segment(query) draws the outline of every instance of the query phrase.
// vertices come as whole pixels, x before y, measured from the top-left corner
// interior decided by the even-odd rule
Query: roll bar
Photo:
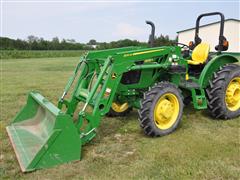
[[[203,17],[210,16],[212,16],[219,15],[221,19],[220,22],[220,27],[219,40],[218,44],[215,48],[218,52],[225,51],[228,49],[228,46],[224,45],[225,41],[226,43],[227,41],[223,34],[224,32],[224,26],[225,18],[223,14],[219,12],[213,12],[211,13],[207,13],[199,15],[196,21],[195,35],[194,39],[194,43],[193,48],[197,46],[197,45],[201,43],[202,40],[201,39],[199,36],[199,33],[200,21]]]

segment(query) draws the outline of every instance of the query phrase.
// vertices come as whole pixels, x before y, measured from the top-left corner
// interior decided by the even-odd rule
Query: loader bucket
[[[81,146],[82,144],[77,130],[73,123],[71,116],[67,115],[62,112],[56,107],[37,92],[30,92],[28,97],[27,104],[23,108],[16,116],[12,123],[6,128],[19,163],[22,171],[24,172],[31,171],[38,169],[51,167],[55,165],[64,163],[75,160],[80,160],[81,152]]]

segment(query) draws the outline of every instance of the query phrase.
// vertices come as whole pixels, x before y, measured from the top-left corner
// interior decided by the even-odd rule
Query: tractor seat
[[[200,44],[196,46],[193,50],[192,55],[192,60],[187,60],[188,64],[193,65],[200,65],[205,63],[208,58],[209,53],[210,49],[210,45],[206,43],[200,43]]]

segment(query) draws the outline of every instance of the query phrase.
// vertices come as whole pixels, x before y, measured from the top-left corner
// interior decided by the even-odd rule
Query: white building
[[[240,52],[240,20],[234,19],[227,19],[225,20],[224,31],[224,35],[229,42],[229,47],[227,52]],[[202,40],[202,42],[206,42],[210,44],[210,51],[215,51],[215,47],[218,43],[219,34],[220,28],[220,21],[216,22],[200,26],[199,31],[199,36]],[[195,29],[196,28],[192,28],[184,30],[178,32],[178,42],[181,43],[187,44],[187,46],[190,41],[194,41]]]

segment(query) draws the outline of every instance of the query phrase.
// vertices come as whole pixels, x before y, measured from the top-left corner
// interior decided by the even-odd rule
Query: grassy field
[[[41,58],[58,57],[78,57],[85,51],[79,50],[37,50],[33,51],[32,49],[31,51],[25,50],[0,50],[0,59],[14,59],[31,58]]]
[[[98,130],[97,136],[94,141],[83,147],[83,160],[66,164],[49,169],[40,170],[30,173],[22,174],[6,133],[5,127],[26,102],[27,93],[31,90],[39,90],[43,95],[56,104],[58,98],[61,94],[67,80],[79,58],[71,57],[73,58],[53,58],[31,59],[1,59],[1,83],[0,142],[1,151],[0,160],[0,177],[3,179],[109,179],[239,179],[240,175],[240,118],[227,121],[216,121],[211,119],[208,115],[207,111],[196,111],[190,106],[185,108],[182,122],[177,131],[167,136],[159,138],[150,138],[144,135],[138,123],[136,110],[130,113],[130,115],[124,118],[103,118],[101,126]]]

